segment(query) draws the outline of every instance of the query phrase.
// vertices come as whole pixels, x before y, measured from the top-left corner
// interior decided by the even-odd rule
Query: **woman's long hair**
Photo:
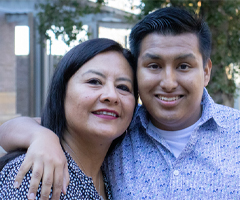
[[[136,72],[136,68],[133,57],[129,50],[125,49],[118,43],[113,40],[102,38],[95,39],[89,40],[78,45],[73,48],[62,58],[57,67],[53,75],[51,83],[49,89],[47,98],[46,103],[43,110],[41,118],[41,125],[53,131],[59,138],[61,140],[63,136],[63,133],[66,128],[66,120],[64,107],[64,103],[66,92],[67,84],[69,80],[84,64],[97,55],[104,52],[111,51],[115,51],[121,53],[126,59],[130,65],[133,71],[134,77],[134,87],[135,105],[137,105],[138,91],[137,87]],[[22,149],[15,151],[11,152],[0,158],[0,170],[9,162],[13,159],[27,151]],[[118,139],[115,139],[114,144],[119,140],[123,138],[121,135]],[[112,65],[108,67],[119,67],[117,66],[112,66]]]

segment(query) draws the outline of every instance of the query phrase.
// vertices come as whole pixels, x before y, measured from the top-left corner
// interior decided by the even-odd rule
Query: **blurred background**
[[[211,57],[213,64],[213,70],[210,84],[208,87],[209,92],[216,102],[238,109],[240,108],[239,92],[238,88],[240,83],[239,74],[240,52],[240,0],[153,0],[51,0],[0,0],[0,124],[12,118],[19,116],[40,116],[42,107],[45,101],[49,83],[52,74],[59,60],[69,49],[80,42],[93,38],[101,37],[114,39],[123,45],[124,47],[129,48],[129,44],[128,40],[131,29],[135,23],[147,14],[160,7],[173,6],[183,7],[187,9],[191,12],[204,18],[207,22],[212,32],[213,43],[212,46],[213,49]]]

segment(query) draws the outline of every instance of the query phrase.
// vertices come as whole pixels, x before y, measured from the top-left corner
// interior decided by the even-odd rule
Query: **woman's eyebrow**
[[[82,74],[84,75],[90,73],[92,73],[100,76],[104,78],[105,78],[107,77],[103,74],[97,71],[93,70],[89,70],[86,72]]]
[[[83,75],[91,73],[98,75],[104,78],[106,78],[106,76],[100,72],[98,71],[93,70],[89,70],[84,73],[83,74]],[[131,79],[129,78],[123,77],[119,77],[115,80],[118,81],[127,81],[131,83],[133,83]]]

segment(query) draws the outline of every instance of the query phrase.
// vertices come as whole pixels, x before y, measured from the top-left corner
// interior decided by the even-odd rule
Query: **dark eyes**
[[[130,92],[130,90],[128,86],[124,85],[118,85],[117,88],[124,91]]]
[[[152,64],[148,65],[148,68],[153,69],[158,69],[159,67],[159,65],[155,64]]]
[[[87,81],[88,84],[95,85],[102,85],[102,82],[98,79],[89,79],[91,80]],[[115,87],[123,91],[131,92],[130,88],[126,85],[122,84],[120,85],[118,85]]]
[[[186,64],[182,64],[178,66],[179,69],[184,70],[188,69],[190,66]]]
[[[102,83],[100,80],[96,79],[90,79],[87,83],[94,85],[101,85]]]
[[[186,70],[190,68],[191,67],[187,64],[179,64],[181,65],[177,66],[177,69],[184,70]],[[156,64],[152,64],[148,65],[148,68],[153,69],[159,69],[162,67],[160,65]]]

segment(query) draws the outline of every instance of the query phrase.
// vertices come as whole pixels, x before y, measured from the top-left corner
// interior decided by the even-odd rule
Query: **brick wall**
[[[16,73],[16,59],[14,49],[14,36],[15,24],[13,23],[7,23],[5,20],[5,15],[2,13],[0,13],[0,25],[1,23],[0,30],[0,84],[0,124],[9,119],[16,117],[16,79],[15,81]]]
[[[28,116],[30,115],[29,106],[29,95],[30,97],[29,91],[30,87],[29,82],[29,56],[16,56],[17,64],[17,68],[16,72],[17,76],[16,83],[17,81],[17,113],[18,113],[24,116]]]

